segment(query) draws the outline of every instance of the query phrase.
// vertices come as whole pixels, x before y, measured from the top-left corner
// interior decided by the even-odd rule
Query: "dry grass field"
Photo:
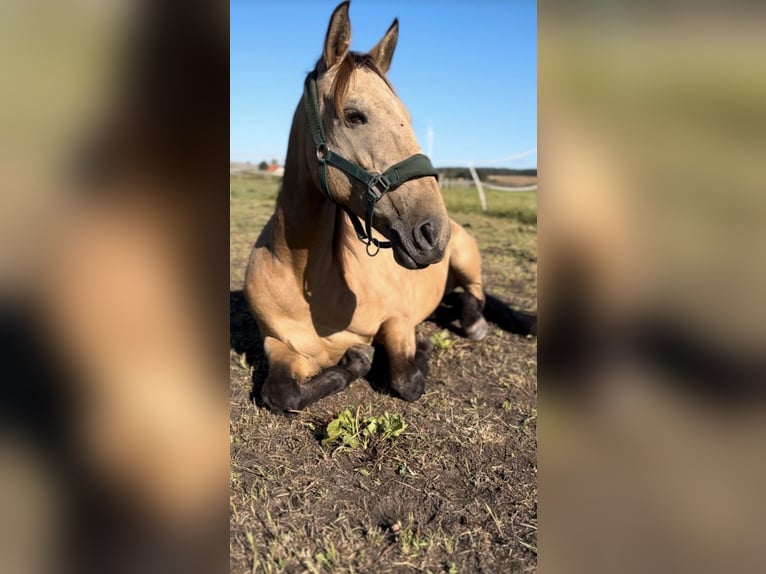
[[[508,333],[495,326],[486,340],[473,344],[431,320],[420,326],[418,332],[436,342],[424,396],[413,404],[391,396],[373,380],[358,380],[343,392],[320,401],[293,418],[278,417],[259,405],[256,397],[268,370],[255,323],[248,311],[242,293],[245,266],[254,241],[273,210],[278,182],[272,178],[231,178],[230,302],[231,342],[231,425],[230,548],[232,572],[445,572],[533,572],[537,567],[536,404],[537,395],[536,338]],[[537,267],[537,217],[535,193],[487,192],[489,214],[482,214],[474,190],[451,189],[444,192],[449,213],[478,239],[483,256],[486,290],[519,310],[536,311]],[[324,444],[328,425],[345,411],[347,446]],[[393,433],[393,423],[406,425],[402,433]]]
[[[519,187],[533,185],[537,183],[537,176],[515,175],[493,175],[488,177],[488,182],[506,186]]]

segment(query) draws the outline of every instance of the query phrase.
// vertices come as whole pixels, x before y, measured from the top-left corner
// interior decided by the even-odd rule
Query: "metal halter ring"
[[[370,237],[366,245],[366,251],[369,257],[373,257],[378,254],[380,250],[380,246],[378,240],[374,238]],[[371,252],[370,248],[371,244],[375,246],[375,251]]]
[[[317,145],[316,150],[317,159],[321,162],[325,162],[326,160],[329,149],[325,142]]]

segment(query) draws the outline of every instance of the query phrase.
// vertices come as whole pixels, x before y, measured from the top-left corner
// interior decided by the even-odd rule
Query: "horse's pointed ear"
[[[395,48],[397,43],[399,26],[396,18],[386,33],[376,46],[371,49],[370,54],[380,71],[385,74],[389,70]]]
[[[351,32],[350,22],[348,14],[350,1],[345,1],[338,5],[332,14],[328,28],[324,46],[323,59],[325,70],[328,70],[340,62],[347,54],[350,46]]]

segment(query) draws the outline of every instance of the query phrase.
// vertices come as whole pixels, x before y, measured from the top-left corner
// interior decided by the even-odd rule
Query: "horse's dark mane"
[[[386,84],[393,92],[393,88],[383,72],[381,72],[374,60],[369,54],[349,51],[340,63],[331,87],[331,95],[336,115],[342,118],[342,112],[343,102],[348,91],[350,80],[354,70],[358,68],[366,68],[376,73]]]

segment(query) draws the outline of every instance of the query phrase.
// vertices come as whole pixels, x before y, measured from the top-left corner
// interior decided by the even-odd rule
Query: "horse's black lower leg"
[[[390,373],[391,377],[391,386],[402,399],[409,401],[415,401],[421,397],[425,389],[425,379],[428,372],[428,360],[433,349],[432,343],[427,339],[418,339],[414,357],[410,359],[403,357],[390,357],[391,367]]]
[[[482,313],[485,303],[484,299],[479,299],[467,291],[460,293],[461,305],[460,324],[467,338],[473,341],[478,341],[484,338],[487,334],[489,330],[489,326]]]
[[[356,346],[349,349],[338,364],[323,371],[307,381],[299,382],[277,367],[271,370],[263,386],[262,395],[263,402],[274,412],[287,412],[300,410],[320,399],[343,390],[353,381],[367,374],[372,364],[373,350],[372,346]]]
[[[424,377],[428,374],[429,369],[428,360],[433,350],[433,344],[429,339],[423,338],[418,338],[416,345],[416,354],[412,361],[422,373]]]

